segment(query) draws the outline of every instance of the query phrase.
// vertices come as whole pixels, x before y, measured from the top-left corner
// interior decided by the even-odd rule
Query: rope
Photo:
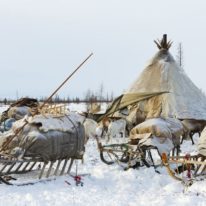
[[[67,119],[71,122],[74,127],[76,131],[76,133],[77,137],[76,135],[77,139],[76,150],[77,151],[79,147],[79,133],[77,127],[70,117],[68,116],[70,115],[65,115]],[[75,155],[76,155],[76,154],[75,153]]]

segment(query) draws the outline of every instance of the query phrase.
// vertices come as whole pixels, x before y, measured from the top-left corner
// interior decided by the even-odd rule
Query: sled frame
[[[97,143],[100,154],[100,159],[106,164],[111,165],[115,163],[119,164],[121,166],[126,170],[130,168],[133,168],[145,166],[148,167],[153,166],[156,170],[157,165],[155,165],[151,152],[151,150],[155,150],[159,153],[156,147],[151,146],[145,147],[140,147],[137,145],[132,145],[128,143],[118,144],[114,144],[102,145],[102,144],[97,138]]]
[[[169,157],[164,153],[162,155],[162,162],[163,166],[165,166],[169,175],[174,179],[184,182],[187,181],[193,181],[197,180],[206,175],[206,157],[205,157],[201,155],[187,155],[183,156]],[[187,172],[186,178],[185,176],[184,176],[183,172]],[[171,167],[173,166],[171,165],[175,165],[175,169]]]
[[[24,159],[20,160],[16,159],[12,159],[7,157],[0,156],[0,182],[10,185],[14,184],[7,180],[8,178],[12,180],[13,179],[11,175],[17,174],[24,175],[27,173],[34,171],[36,172],[37,180],[41,181],[40,180],[44,179],[45,181],[50,178],[70,174],[71,169],[74,161],[74,158],[67,158],[59,160],[51,161],[46,162],[39,158],[33,159]],[[23,183],[24,186],[27,183]]]

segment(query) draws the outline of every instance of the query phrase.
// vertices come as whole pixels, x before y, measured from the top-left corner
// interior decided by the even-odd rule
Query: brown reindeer
[[[192,142],[192,144],[194,144],[193,135],[196,133],[200,134],[199,135],[199,137],[202,131],[206,125],[206,121],[204,120],[200,120],[184,119],[186,120],[182,120],[182,123],[184,127],[184,134],[182,138],[181,143],[182,144],[185,139],[190,138]]]

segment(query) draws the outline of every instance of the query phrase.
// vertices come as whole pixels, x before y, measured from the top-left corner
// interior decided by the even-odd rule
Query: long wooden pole
[[[54,92],[48,97],[40,107],[41,110],[52,98],[62,87],[76,72],[80,69],[83,65],[93,54],[92,52],[75,70],[66,78]],[[7,140],[9,141],[7,141],[3,144],[1,149],[0,152],[4,151],[8,146],[13,139],[17,136],[28,123],[27,121],[15,132],[16,133]],[[38,113],[38,109],[34,114],[34,115]]]
[[[40,107],[40,109],[44,107],[45,105],[46,104],[51,100],[53,96],[57,93],[68,80],[78,71],[76,70],[79,70],[82,66],[93,54],[92,52],[77,68],[68,76],[56,90],[47,98],[48,99],[44,101],[44,102]]]

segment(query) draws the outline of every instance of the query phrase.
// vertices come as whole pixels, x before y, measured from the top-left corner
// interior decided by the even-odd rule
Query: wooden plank
[[[54,161],[51,161],[50,164],[49,168],[46,175],[46,178],[48,178],[51,171],[52,167],[54,163]]]
[[[2,173],[4,169],[8,166],[8,163],[5,163],[5,164],[0,171],[0,173]]]
[[[59,169],[60,164],[62,160],[58,160],[57,166],[54,173],[54,176],[56,176]]]
[[[65,159],[64,162],[60,175],[61,177],[63,175],[68,161],[68,159]]]
[[[26,169],[30,163],[31,162],[27,162],[24,167],[23,166],[22,172],[26,171]]]
[[[47,164],[48,163],[44,163],[43,168],[42,167],[41,171],[39,175],[39,179],[41,179],[43,175],[45,168]]]
[[[33,164],[31,164],[30,168],[27,170],[30,171],[33,169],[37,162],[33,162]]]
[[[67,172],[67,174],[70,174],[71,168],[73,164],[74,160],[75,159],[71,158],[69,166]]]
[[[173,164],[178,164],[176,163],[185,164],[195,164],[206,165],[206,162],[199,161],[189,160],[170,160],[172,159],[168,160],[168,163]]]
[[[6,174],[9,174],[12,169],[16,163],[15,161],[14,163],[12,163],[8,170],[4,173]]]
[[[19,168],[20,169],[24,162],[20,162],[22,163],[19,163],[18,167],[16,168],[15,172],[18,172]]]

